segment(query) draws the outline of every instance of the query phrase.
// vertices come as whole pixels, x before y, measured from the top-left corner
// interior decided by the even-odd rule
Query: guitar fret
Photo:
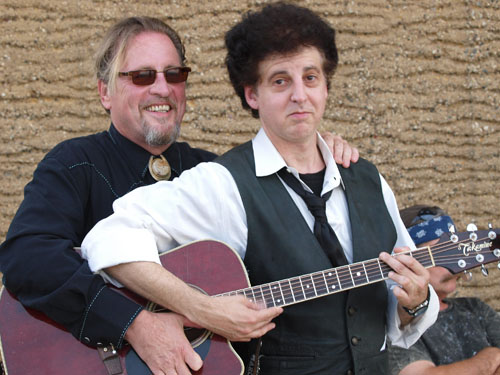
[[[257,303],[257,300],[255,296],[254,289],[254,288],[249,289],[251,290],[253,298],[253,302],[256,303]]]
[[[270,307],[272,306],[268,306],[267,301],[263,292],[262,285],[259,286],[260,291],[260,295],[261,297],[260,301],[264,303],[266,307]]]
[[[323,272],[318,272],[314,274],[313,275],[313,281],[315,285],[315,289],[318,296],[324,295],[328,293],[328,289],[324,276]]]
[[[268,292],[264,292],[264,289],[262,289],[265,299],[266,307],[271,307],[276,306],[271,289],[270,288],[269,284],[265,284],[260,287],[262,288],[267,286]]]
[[[348,267],[350,275],[353,285],[354,286],[355,284],[352,272],[351,267],[350,265],[346,266]]]
[[[370,282],[374,282],[378,281],[382,279],[382,271],[379,265],[377,265],[377,259],[373,260],[372,260],[364,262],[365,265],[370,271],[367,272],[367,281]],[[377,268],[377,266],[380,271],[380,276],[378,272],[376,272]]]
[[[318,294],[316,288],[316,287],[312,274],[310,276],[314,291],[315,296],[319,295]]]
[[[328,292],[328,283],[325,276],[325,271],[323,271],[322,274],[324,281],[326,289],[326,292]]]
[[[336,278],[337,276],[337,281],[338,285],[341,290],[343,289],[342,286],[341,281],[340,283],[340,279],[339,277],[337,268],[335,268]]]
[[[363,267],[365,273],[366,281],[369,282],[368,274],[366,270],[365,262],[362,263]]]
[[[353,279],[351,270],[349,265],[345,266],[343,266],[338,268],[338,273],[340,274],[339,278],[339,282],[341,286],[342,289],[349,289],[353,287],[354,285],[354,279]]]
[[[280,292],[281,293],[282,303],[282,304],[286,304],[286,302],[283,291],[281,283],[282,282],[278,283]]]
[[[377,261],[381,276],[382,280],[384,278],[383,269],[382,271],[380,260],[378,259],[375,260]]]
[[[302,284],[302,283],[299,277],[297,277],[292,279],[293,282],[292,289],[294,293],[294,298],[296,302],[302,301],[306,299],[306,298]]]
[[[291,282],[290,278],[288,281],[290,288],[291,295],[293,299],[293,302],[296,302],[295,296]]]
[[[251,288],[249,289],[242,290],[242,294],[249,300],[253,302],[255,302],[255,300],[253,296],[253,292]]]
[[[283,304],[283,299],[279,289],[278,290],[279,282],[269,283],[275,306],[279,306]]]
[[[383,263],[381,263],[381,267],[383,268],[383,278],[386,279],[388,278],[388,273],[392,270],[387,264]]]
[[[331,271],[326,274],[325,279],[327,287],[327,290],[331,293],[342,290],[341,289],[338,279],[338,275],[336,271],[334,275]]]
[[[314,288],[312,288],[308,279],[310,279],[310,276],[308,275],[304,276],[302,276],[300,277],[306,299],[310,299],[316,296],[315,293]],[[304,281],[305,283],[305,288],[304,285]]]
[[[367,279],[366,276],[366,272],[364,269],[364,264],[362,263],[355,263],[357,264],[352,264],[350,267],[351,275],[353,282],[353,286],[361,285],[365,284]]]

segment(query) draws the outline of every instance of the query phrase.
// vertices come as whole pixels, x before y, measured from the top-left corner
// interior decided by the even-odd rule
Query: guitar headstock
[[[473,225],[468,225],[468,232],[454,233],[452,232],[443,234],[440,238],[439,242],[431,247],[432,256],[436,266],[441,266],[447,268],[451,273],[455,274],[477,267],[496,261],[500,261],[500,229],[492,229],[490,225],[488,230],[479,230]]]

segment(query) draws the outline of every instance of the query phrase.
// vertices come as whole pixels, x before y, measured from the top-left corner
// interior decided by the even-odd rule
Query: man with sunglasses
[[[185,83],[191,68],[185,66],[184,47],[175,31],[158,19],[143,17],[133,17],[121,21],[111,27],[102,41],[96,56],[96,69],[101,103],[109,114],[112,122],[108,131],[63,142],[50,151],[36,168],[33,179],[26,187],[24,200],[10,226],[7,237],[0,250],[0,264],[4,284],[24,305],[39,310],[68,329],[79,341],[91,346],[112,344],[119,349],[127,339],[154,370],[158,363],[186,362],[197,369],[201,363],[182,333],[182,319],[172,314],[149,314],[138,305],[107,286],[101,277],[92,273],[87,264],[73,248],[80,246],[85,235],[97,221],[111,214],[113,201],[137,187],[152,184],[158,180],[170,180],[201,162],[213,160],[215,155],[177,141],[186,104]],[[335,137],[337,158],[342,161],[342,147],[348,164],[352,150]],[[358,152],[354,149],[352,153],[354,161]]]
[[[99,222],[83,240],[82,253],[93,271],[103,271],[125,285],[133,285],[135,291],[190,318],[206,306],[220,305],[219,321],[210,316],[200,325],[220,331],[228,339],[242,333],[224,321],[229,317],[238,318],[234,297],[206,297],[179,282],[173,292],[174,276],[159,264],[158,251],[204,238],[212,238],[228,244],[243,258],[252,285],[272,284],[261,287],[264,294],[268,287],[273,300],[266,300],[266,306],[282,306],[280,300],[292,305],[276,311],[276,319],[257,333],[267,334],[239,349],[249,370],[259,368],[262,375],[387,374],[386,339],[407,348],[435,321],[438,307],[437,297],[428,283],[428,272],[416,259],[404,254],[393,257],[381,250],[400,252],[402,246],[414,246],[400,218],[394,194],[372,164],[364,159],[347,169],[338,167],[317,131],[326,107],[330,82],[338,61],[334,29],[318,15],[305,8],[279,2],[249,13],[226,34],[226,64],[232,84],[243,105],[261,122],[261,128],[254,139],[228,152],[213,162],[200,164],[173,181],[137,189],[116,201],[113,215]],[[383,267],[393,283],[373,282],[382,280]],[[346,265],[374,259],[372,263],[354,268]],[[238,297],[259,301],[258,293]],[[189,309],[189,300],[200,301]],[[344,290],[360,283],[363,287]],[[339,290],[344,292],[324,295]]]

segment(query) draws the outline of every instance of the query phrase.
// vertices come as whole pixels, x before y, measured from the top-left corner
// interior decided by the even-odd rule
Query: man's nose
[[[167,82],[164,72],[157,72],[156,78],[154,83],[151,85],[150,92],[153,94],[161,96],[167,96],[171,93],[172,89],[171,84]]]

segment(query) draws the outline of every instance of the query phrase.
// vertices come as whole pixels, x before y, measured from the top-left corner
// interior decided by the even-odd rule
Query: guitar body
[[[44,374],[51,375],[65,374],[78,375],[109,375],[96,350],[81,343],[60,325],[52,321],[40,312],[26,308],[3,287],[0,298],[0,346],[4,368],[8,375]],[[237,254],[225,244],[215,241],[200,241],[162,253],[160,258],[163,266],[184,281],[211,296],[249,287],[249,281],[243,264]],[[244,368],[242,361],[236,354],[227,339],[204,330],[194,330],[202,332],[191,340],[193,346],[203,359],[204,365],[195,375],[214,375],[218,374],[237,375],[243,374]],[[150,371],[129,346],[124,346],[119,352],[123,374],[134,375],[151,375]],[[145,306],[148,302],[130,292],[125,294]]]

